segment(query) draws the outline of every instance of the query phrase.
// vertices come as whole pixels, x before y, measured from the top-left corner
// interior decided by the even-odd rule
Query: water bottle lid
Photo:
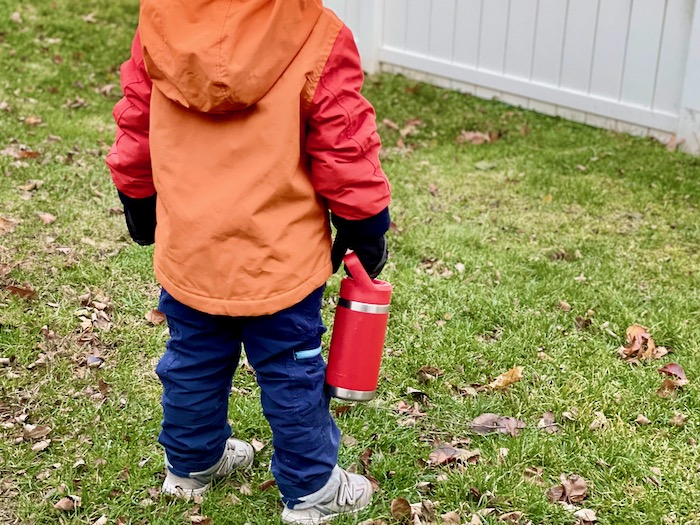
[[[359,284],[364,287],[371,288],[373,284],[372,280],[364,268],[358,257],[354,252],[349,252],[344,258],[344,262],[352,278]]]
[[[387,282],[371,278],[365,270],[356,254],[352,252],[345,256],[344,260],[351,277],[342,279],[340,293],[341,297],[349,300],[365,302],[373,304],[389,304],[392,290],[392,286]]]

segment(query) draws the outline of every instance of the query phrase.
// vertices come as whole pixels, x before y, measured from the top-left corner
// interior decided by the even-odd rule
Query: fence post
[[[700,153],[700,10],[697,0],[694,4],[694,10],[688,52],[683,91],[679,116],[678,139],[684,141],[682,149],[691,153]]]

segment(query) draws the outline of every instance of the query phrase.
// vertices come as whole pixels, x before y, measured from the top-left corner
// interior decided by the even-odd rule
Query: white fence
[[[447,87],[601,127],[684,142],[683,149],[700,153],[700,8],[695,9],[696,0],[326,0],[325,4],[334,10],[354,31],[367,71],[389,70]]]

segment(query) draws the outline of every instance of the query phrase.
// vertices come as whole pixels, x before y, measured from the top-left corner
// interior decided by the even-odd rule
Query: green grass
[[[521,510],[533,523],[574,524],[572,513],[547,501],[544,492],[564,474],[578,474],[588,481],[589,495],[582,505],[597,512],[600,524],[700,524],[699,390],[700,288],[698,201],[700,194],[700,159],[667,150],[653,141],[603,131],[381,74],[366,81],[366,94],[376,106],[379,122],[387,118],[402,127],[413,118],[421,121],[400,149],[398,131],[380,123],[385,149],[383,165],[393,185],[391,260],[383,275],[396,286],[378,399],[356,405],[337,419],[342,430],[358,442],[340,449],[343,465],[355,464],[365,449],[373,450],[371,472],[382,488],[371,508],[359,516],[391,522],[390,503],[395,497],[436,502],[438,514],[457,510],[465,523],[481,508],[498,509],[484,523],[496,523],[498,514]],[[31,301],[0,291],[0,357],[13,359],[0,372],[0,523],[92,523],[105,514],[111,523],[187,524],[193,503],[168,502],[152,491],[162,483],[162,453],[156,442],[160,419],[160,386],[152,371],[167,338],[162,327],[149,326],[143,314],[156,305],[158,289],[150,267],[152,251],[129,243],[122,217],[108,211],[119,204],[103,160],[115,132],[110,112],[120,89],[99,93],[104,86],[118,83],[118,66],[127,56],[137,17],[138,2],[42,1],[0,6],[0,70],[0,100],[10,107],[0,112],[0,151],[21,143],[41,155],[23,160],[0,154],[0,216],[16,221],[15,230],[0,236],[2,285],[31,286],[38,294]],[[279,524],[277,490],[260,491],[259,484],[269,479],[270,444],[258,456],[251,474],[217,484],[199,510],[217,523]],[[230,411],[238,436],[270,443],[270,432],[260,410],[254,377],[239,372]],[[673,350],[664,360],[632,368],[616,356],[627,326],[636,322],[648,326],[656,342]],[[81,296],[87,290],[110,298],[112,327],[87,343],[79,341]],[[424,463],[436,443],[467,438],[482,452],[478,465],[431,467]],[[471,435],[467,422],[485,411],[517,417],[529,423],[519,437]],[[516,364],[525,367],[523,380],[504,391],[461,397],[454,388],[486,383]],[[673,399],[655,395],[662,379],[655,369],[671,360],[683,365],[691,383]],[[37,453],[22,436],[22,420],[52,427],[50,447]],[[417,388],[429,395],[421,417],[411,422],[396,409],[399,402],[414,403],[406,389]],[[455,143],[461,130],[501,133],[497,142],[478,146]],[[535,428],[543,412],[553,410],[563,432],[549,435]],[[82,507],[67,513],[52,508],[63,492],[82,496]],[[444,374],[426,385],[415,374],[424,364],[440,368]],[[522,480],[527,467],[543,467],[544,487]],[[85,358],[96,351],[106,360],[102,369],[85,368]],[[589,430],[597,411],[609,419],[604,430]],[[689,417],[681,429],[668,422],[678,411]],[[45,226],[36,213],[51,212],[58,220]],[[328,298],[338,294],[338,276],[329,281]],[[29,193],[19,187],[38,179],[44,184]],[[591,319],[588,329],[576,329],[577,315]],[[433,481],[429,494],[420,494],[415,484]],[[640,412],[652,421],[647,427],[633,423]],[[99,396],[99,379],[110,386],[105,396]],[[565,420],[561,413],[578,411],[576,421]],[[557,307],[562,299],[573,307],[569,313]],[[242,483],[250,484],[252,496],[239,492]],[[17,8],[23,23],[8,22]],[[45,365],[27,368],[45,353]],[[26,117],[41,117],[39,125],[26,124]],[[41,330],[45,326],[56,334],[48,339]],[[93,12],[95,24],[82,19]],[[332,324],[330,306],[323,315]],[[510,450],[500,462],[499,449]]]

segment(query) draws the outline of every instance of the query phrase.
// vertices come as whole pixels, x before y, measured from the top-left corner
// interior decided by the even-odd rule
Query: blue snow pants
[[[165,448],[169,469],[179,477],[206,470],[218,461],[231,434],[228,418],[228,397],[243,345],[249,362],[256,372],[263,412],[272,429],[273,452],[271,469],[285,503],[294,504],[296,499],[316,491],[325,485],[337,461],[340,433],[329,411],[329,396],[325,386],[325,363],[321,354],[321,335],[325,331],[320,314],[323,291],[322,286],[296,305],[271,315],[256,317],[232,317],[211,315],[197,311],[179,302],[163,289],[158,308],[165,314],[170,332],[165,353],[155,369],[163,385],[163,421],[159,441]]]

